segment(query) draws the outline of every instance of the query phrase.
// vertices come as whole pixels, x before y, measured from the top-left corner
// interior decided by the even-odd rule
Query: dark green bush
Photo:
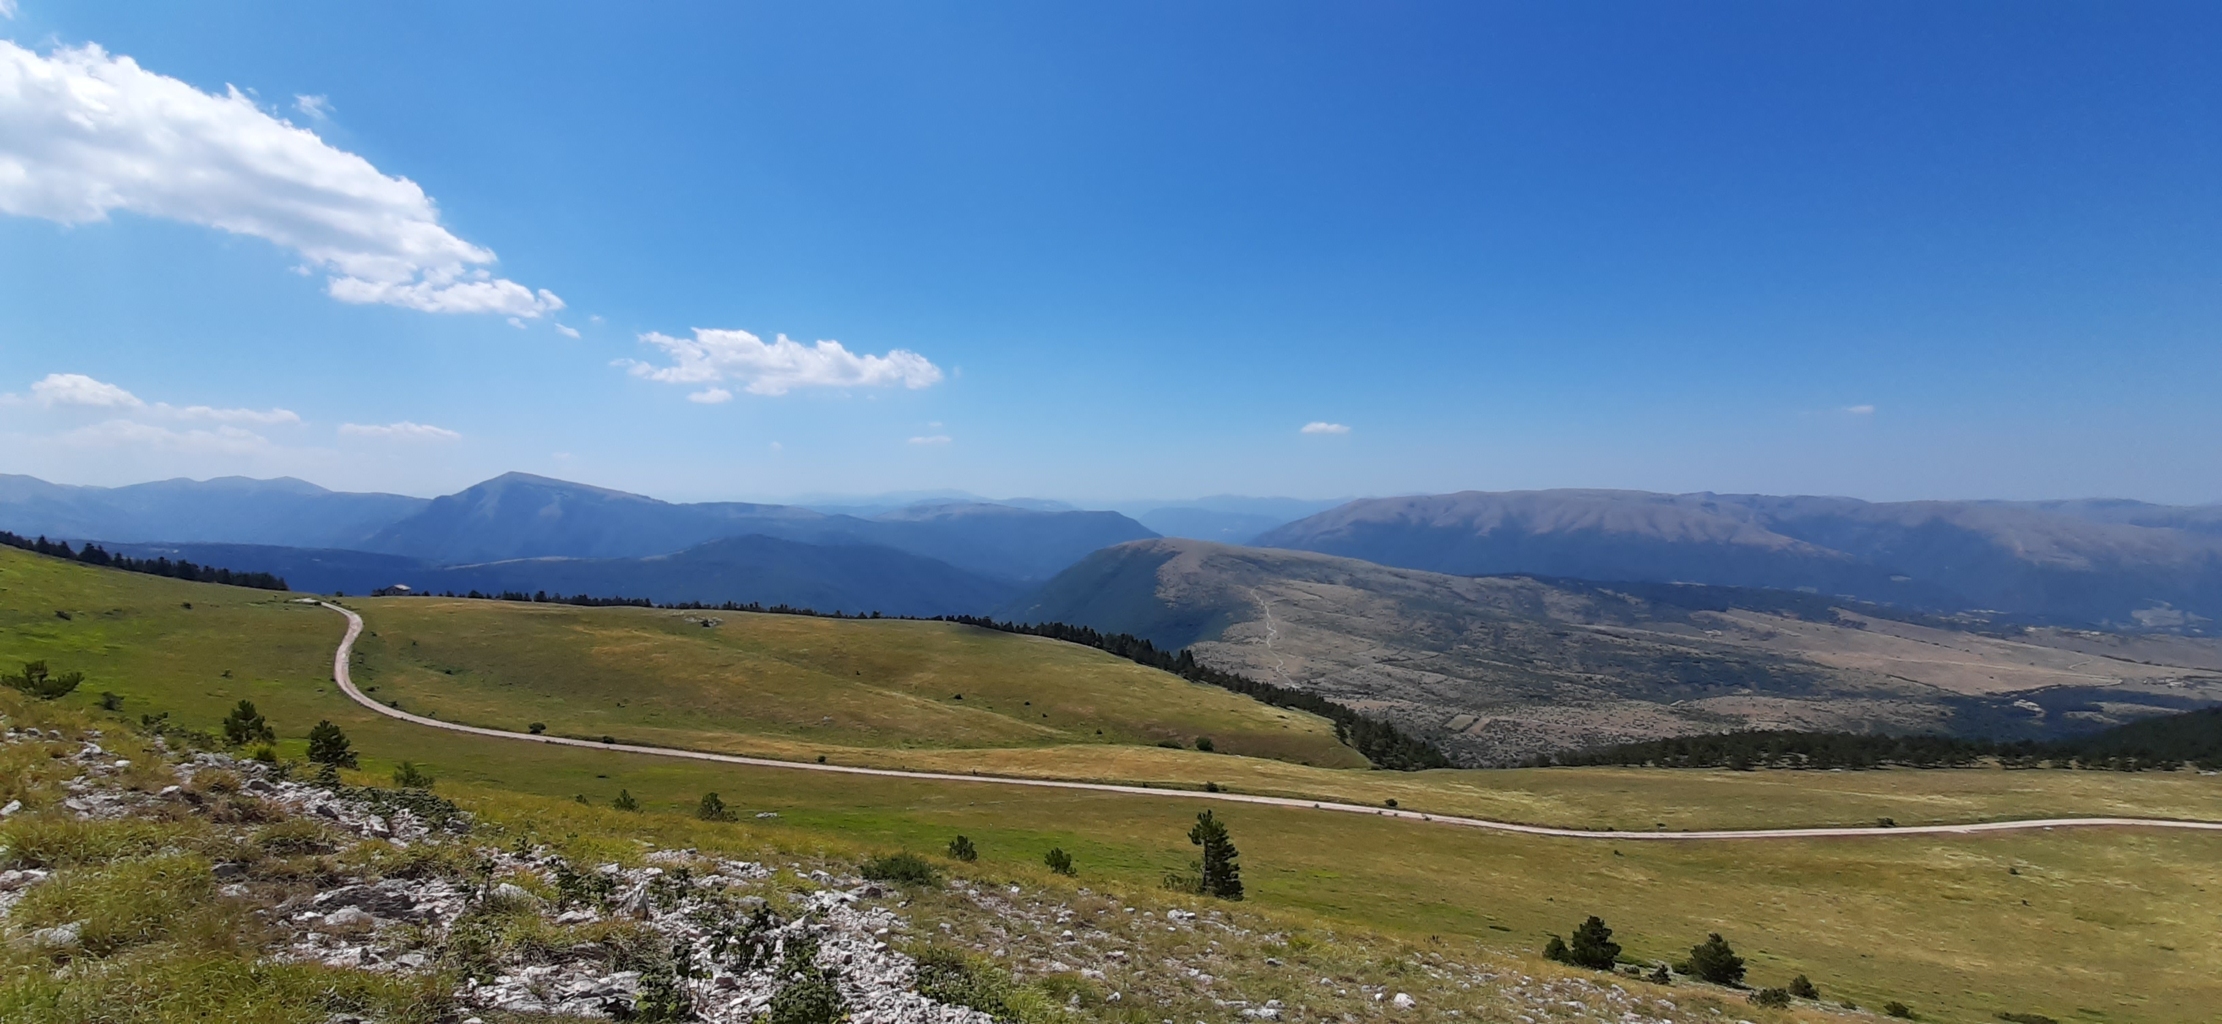
[[[1791,1005],[1792,999],[1788,990],[1784,988],[1764,988],[1750,995],[1750,1002],[1754,1005],[1772,1008],[1785,1008]]]
[[[1803,999],[1817,1000],[1821,997],[1817,987],[1802,973],[1795,976],[1787,986],[1787,990],[1790,995]]]
[[[968,837],[960,834],[953,839],[948,847],[948,857],[963,862],[972,862],[977,860],[978,853],[974,844]]]
[[[1061,875],[1072,876],[1076,874],[1072,857],[1061,848],[1053,847],[1044,855],[1044,862],[1047,867],[1054,872]]]
[[[938,874],[932,865],[920,856],[906,851],[879,856],[866,861],[860,867],[860,874],[867,879],[908,884],[932,885],[938,881]]]
[[[628,789],[621,788],[620,793],[613,801],[612,806],[616,809],[627,811],[638,811],[640,806],[637,800],[630,794]]]
[[[1195,748],[1200,751],[1205,752],[1213,752],[1215,749],[1214,741],[1208,736],[1198,736],[1195,741]]]
[[[701,799],[696,810],[696,815],[699,819],[709,821],[732,821],[734,816],[730,809],[724,804],[718,793],[711,792],[705,794]]]
[[[1914,1011],[1904,1003],[1894,1000],[1885,1003],[1883,1008],[1886,1015],[1896,1018],[1912,1020],[1918,1018]]]
[[[308,737],[308,757],[311,762],[339,767],[354,768],[358,766],[357,757],[342,730],[328,720],[322,720],[310,730]]]
[[[1596,970],[1611,970],[1622,949],[1620,945],[1611,941],[1612,930],[1597,916],[1591,915],[1576,929],[1567,945],[1567,963]]]
[[[1,683],[37,698],[51,700],[67,695],[82,683],[84,676],[82,672],[71,672],[52,676],[45,660],[24,663],[21,672],[0,678]]]
[[[1688,973],[1712,983],[1726,985],[1735,985],[1741,982],[1746,972],[1744,960],[1736,954],[1719,933],[1712,933],[1704,943],[1692,948]]]

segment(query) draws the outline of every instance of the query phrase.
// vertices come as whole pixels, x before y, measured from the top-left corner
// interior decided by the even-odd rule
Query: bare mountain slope
[[[1867,502],[1844,498],[1554,490],[1521,492],[1476,492],[1356,501],[1265,533],[1255,543],[1364,559],[1390,565],[1465,575],[1505,573],[1812,590],[1914,608],[1941,610],[1989,609],[2075,622],[2204,632],[2222,612],[2222,509],[2154,506],[2131,502]]]
[[[1466,764],[1500,764],[1570,746],[1751,727],[1952,731],[1996,735],[2051,735],[2222,699],[2222,648],[2208,640],[2036,630],[2003,637],[1884,617],[1817,596],[1724,588],[1604,584],[1507,576],[1452,576],[1307,553],[1162,539],[1117,545],[1084,559],[1010,612],[1019,619],[1067,621],[1194,647],[1207,663],[1318,692],[1386,716],[1434,740]]]

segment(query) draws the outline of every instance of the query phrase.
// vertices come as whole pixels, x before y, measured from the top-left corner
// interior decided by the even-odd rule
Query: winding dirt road
[[[789,761],[538,735],[463,725],[411,714],[368,698],[352,682],[348,665],[353,647],[365,627],[362,618],[354,611],[325,601],[312,602],[344,615],[349,625],[333,659],[333,680],[354,701],[383,715],[430,728],[516,741],[758,767],[972,784],[1012,785],[1189,800],[1203,800],[1349,813],[1546,837],[1624,841],[1665,841],[1860,837],[1982,833],[2091,827],[2141,827],[2222,832],[2222,822],[2164,819],[2101,817],[2037,819],[1946,825],[1639,832],[1568,829],[1352,804],[1244,794],[1171,790],[1115,784],[884,769]]]

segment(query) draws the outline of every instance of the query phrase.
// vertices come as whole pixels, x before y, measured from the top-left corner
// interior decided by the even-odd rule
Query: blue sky
[[[0,316],[0,470],[88,484],[238,473],[431,495],[513,468],[688,500],[942,488],[1094,501],[1234,492],[1324,496],[1560,486],[1849,494],[1867,498],[2125,496],[2176,502],[2222,501],[2222,63],[2222,9],[2209,4],[825,4],[772,6],[116,4],[18,0],[0,40]],[[84,80],[118,91],[83,116]]]

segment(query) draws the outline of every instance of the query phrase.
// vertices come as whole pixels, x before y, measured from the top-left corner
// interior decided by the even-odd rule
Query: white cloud
[[[18,8],[15,0],[0,0],[0,18],[12,19],[16,16]]]
[[[329,120],[334,109],[328,97],[321,94],[317,95],[296,95],[294,106],[297,111],[317,121]]]
[[[288,424],[301,422],[297,413],[281,408],[258,410],[241,408],[221,409],[203,405],[179,407],[162,401],[149,405],[126,389],[82,374],[53,373],[34,383],[30,389],[34,400],[44,407],[75,406],[114,409],[144,409],[151,415],[169,419],[225,423]]]
[[[731,391],[721,387],[714,387],[691,393],[686,398],[691,402],[702,404],[718,404],[730,400],[733,396]]]
[[[199,454],[243,455],[269,451],[273,446],[267,438],[244,429],[226,425],[211,430],[195,429],[180,431],[158,425],[117,418],[60,434],[60,442],[74,447],[95,448],[143,448],[163,452]]]
[[[413,441],[453,441],[461,439],[462,435],[455,431],[435,426],[402,421],[384,425],[370,425],[347,423],[340,425],[338,431],[341,435],[385,439]]]
[[[1308,435],[1344,435],[1351,433],[1351,427],[1342,424],[1322,421],[1313,421],[1300,428],[1300,433]]]
[[[572,327],[558,323],[554,326],[558,332],[570,338],[576,339],[581,336],[580,332],[576,329]]]
[[[493,252],[465,241],[441,225],[435,203],[414,181],[383,174],[365,159],[325,144],[316,134],[265,112],[235,86],[220,96],[145,69],[94,45],[55,49],[45,57],[0,39],[0,212],[75,225],[104,221],[116,210],[181,221],[264,239],[299,253],[328,276],[327,294],[350,303],[381,303],[429,312],[492,313],[531,318],[563,308],[556,295],[492,275]]]
[[[908,439],[908,444],[924,446],[946,445],[952,442],[952,437],[945,435],[932,435],[930,436],[914,436]]]
[[[751,394],[778,396],[798,387],[928,387],[942,379],[942,371],[920,354],[898,348],[882,355],[851,353],[837,341],[821,340],[807,347],[781,334],[768,344],[747,331],[696,328],[692,339],[681,339],[653,332],[639,336],[642,343],[661,348],[671,361],[664,367],[626,358],[615,361],[636,376],[669,383],[694,384],[732,381]]]
[[[1846,407],[1842,410],[1849,414],[1857,416],[1867,416],[1876,413],[1876,406],[1872,404],[1859,404]]]
[[[112,408],[140,408],[146,404],[126,389],[80,374],[53,373],[31,385],[33,399],[47,407],[67,405]]]
[[[242,422],[268,425],[301,423],[301,417],[292,411],[280,408],[257,410],[243,408],[221,409],[204,406],[175,407],[165,403],[156,403],[152,410],[159,415],[187,421]]]

